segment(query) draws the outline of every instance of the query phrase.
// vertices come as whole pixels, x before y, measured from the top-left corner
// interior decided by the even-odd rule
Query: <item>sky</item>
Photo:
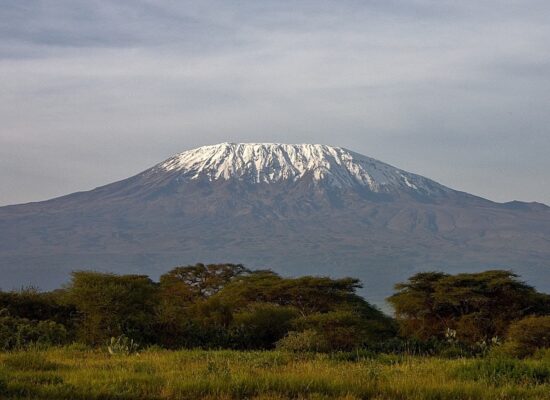
[[[263,1],[99,0],[1,0],[0,17],[0,205],[37,201],[92,188],[134,175],[176,153],[203,145],[228,142],[320,143],[344,147],[438,181],[447,186],[498,201],[522,200],[550,203],[550,1],[519,0],[433,1],[415,0]]]

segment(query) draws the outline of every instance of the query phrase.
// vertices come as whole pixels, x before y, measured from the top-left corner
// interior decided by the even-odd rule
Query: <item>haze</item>
[[[134,174],[183,150],[220,142],[325,143],[344,147],[430,178],[448,186],[499,201],[520,200],[550,203],[550,18],[550,1],[299,1],[53,1],[4,0],[0,12],[0,205],[41,200],[105,184]]]

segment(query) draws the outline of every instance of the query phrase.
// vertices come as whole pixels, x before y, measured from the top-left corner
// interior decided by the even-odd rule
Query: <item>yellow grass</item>
[[[275,351],[267,352],[207,351],[196,350],[178,351],[151,350],[128,356],[112,356],[101,350],[87,350],[72,348],[49,349],[51,350],[8,353],[0,354],[0,398],[9,399],[242,399],[394,399],[550,399],[550,362],[547,358],[501,364],[485,360],[464,359],[450,360],[436,358],[381,356],[350,361],[337,357],[325,355],[294,355]]]

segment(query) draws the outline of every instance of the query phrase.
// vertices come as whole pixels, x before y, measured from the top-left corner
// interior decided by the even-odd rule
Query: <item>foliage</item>
[[[505,345],[500,346],[501,339],[515,321],[528,315],[545,315],[550,311],[549,297],[520,282],[514,274],[506,271],[487,271],[483,273],[451,275],[439,273],[422,273],[414,276],[406,283],[396,285],[398,292],[389,299],[396,309],[397,320],[402,336],[397,338],[397,323],[355,293],[361,282],[352,278],[335,279],[311,276],[284,278],[271,271],[251,271],[238,264],[198,264],[175,268],[161,276],[159,284],[142,275],[120,275],[83,271],[73,272],[72,281],[66,288],[43,294],[31,288],[16,292],[0,292],[0,302],[5,308],[0,314],[0,345],[5,349],[58,345],[76,340],[91,347],[105,345],[110,339],[113,353],[133,352],[134,343],[174,349],[181,348],[271,349],[276,346],[285,350],[311,352],[376,353],[385,352],[397,355],[435,355],[446,358],[480,356],[497,352],[525,356],[546,345],[547,319],[527,320],[512,326]]]
[[[365,307],[365,312],[370,311],[374,316],[382,313],[370,306],[359,296],[354,291],[361,287],[359,281],[353,278],[333,279],[326,277],[318,277],[308,276],[297,278],[283,278],[271,271],[259,271],[239,278],[228,284],[216,297],[235,308],[242,307],[253,302],[271,303],[283,306],[293,306],[303,314],[308,314],[316,312],[327,312],[345,304]]]
[[[451,275],[436,272],[420,273],[413,276],[407,282],[395,285],[397,292],[387,299],[395,310],[401,333],[405,336],[426,340],[434,337],[443,339],[448,328],[457,331],[457,340],[469,343],[474,343],[504,337],[510,323],[527,315],[550,313],[550,296],[536,292],[533,288],[518,280],[516,275],[508,271],[494,270],[477,273],[466,273]]]
[[[65,326],[68,330],[72,330],[76,321],[76,308],[72,305],[66,303],[64,298],[65,290],[57,290],[50,292],[39,292],[36,288],[28,287],[18,291],[0,292],[0,310],[6,310],[11,316],[36,321],[46,320],[50,321],[54,321]]]
[[[328,352],[330,349],[330,345],[324,337],[316,331],[311,329],[307,329],[302,331],[291,331],[284,337],[277,342],[276,347],[280,350],[299,353],[304,352]]]
[[[62,325],[53,321],[32,321],[25,318],[12,317],[5,309],[0,312],[0,350],[8,350],[36,346],[47,346],[66,344],[69,338],[66,328]]]
[[[545,316],[530,316],[522,319],[511,324],[507,336],[506,341],[503,347],[502,352],[509,355],[517,357],[524,357],[532,355],[539,349],[550,349],[550,315]]]
[[[297,309],[293,307],[267,303],[252,303],[247,307],[239,311],[234,314],[231,329],[231,333],[233,337],[234,348],[245,349],[266,349],[273,348],[276,342],[284,336],[291,328],[292,322],[299,314]]]
[[[140,275],[119,275],[86,271],[73,272],[71,285],[67,288],[69,301],[78,309],[81,316],[78,333],[80,339],[87,343],[98,345],[104,343],[111,337],[125,335],[144,342],[150,341],[153,335],[154,317],[154,311],[156,303],[156,286],[148,277]]]
[[[177,267],[165,274],[161,276],[160,283],[162,287],[169,287],[186,288],[181,292],[185,292],[186,297],[197,298],[197,297],[206,298],[211,296],[218,292],[226,285],[237,277],[250,273],[242,264],[212,264],[206,265],[199,263],[193,266],[187,266]]]
[[[364,319],[356,312],[344,310],[339,310],[326,313],[316,313],[308,315],[296,320],[294,323],[295,328],[300,331],[309,330],[314,331],[318,340],[318,347],[324,351],[348,351],[362,347],[369,343],[374,343],[375,341],[387,338],[386,330],[381,321]]]
[[[231,321],[232,317],[230,310],[218,301],[206,301],[213,295],[219,292],[226,285],[237,277],[245,275],[250,272],[240,264],[197,264],[193,266],[185,266],[177,267],[161,276],[158,293],[158,302],[156,308],[156,325],[155,329],[159,343],[170,348],[185,347],[206,347],[210,345],[226,345],[227,339],[225,332],[220,336],[220,331],[225,329]]]

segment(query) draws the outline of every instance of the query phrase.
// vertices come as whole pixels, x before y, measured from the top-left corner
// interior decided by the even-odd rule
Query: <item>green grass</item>
[[[110,356],[104,351],[74,347],[0,354],[0,399],[115,399],[119,400],[140,399],[260,399],[268,400],[293,399],[457,399],[550,399],[550,357],[527,360],[477,359],[446,359],[381,355],[372,358],[346,357],[339,355],[296,355],[273,351],[269,352],[205,351],[165,351],[157,349],[127,356]]]

